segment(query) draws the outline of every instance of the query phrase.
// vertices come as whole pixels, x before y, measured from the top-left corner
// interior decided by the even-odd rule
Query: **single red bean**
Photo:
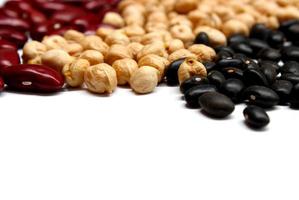
[[[0,39],[0,49],[12,49],[17,50],[17,49],[16,45],[6,40],[2,39]]]
[[[2,68],[1,73],[3,78],[8,87],[12,89],[17,91],[34,92],[44,92],[42,93],[55,92],[61,90],[64,84],[64,79],[62,75],[56,71],[49,67],[42,65],[21,64],[23,65],[15,65],[10,67]]]
[[[0,49],[0,70],[4,67],[20,64],[20,60],[17,50],[13,49]]]
[[[85,2],[84,6],[86,10],[93,12],[97,12],[103,8],[103,7],[107,5],[107,1],[105,0],[90,0],[92,1]]]
[[[3,16],[18,18],[19,16],[18,12],[17,11],[6,8],[7,9],[1,8],[0,9],[0,16],[5,17]]]
[[[63,3],[55,2],[50,2],[46,1],[48,2],[42,2],[38,3],[38,7],[47,15],[49,16],[56,12],[63,12],[63,11],[68,9],[75,8],[74,6],[67,5]]]
[[[5,29],[0,29],[0,39],[4,39],[17,45],[18,48],[21,48],[26,42],[28,38],[27,38],[26,34],[15,30],[13,29],[7,28]]]
[[[21,15],[25,12],[30,12],[32,9],[32,7],[29,2],[28,2],[24,0],[14,0],[12,1],[6,1],[6,3],[4,5],[4,9],[8,9],[15,10],[17,13],[18,11],[19,16],[23,16]]]
[[[0,77],[0,92],[3,91],[4,87],[5,86],[4,81],[2,77]]]
[[[32,25],[36,26],[40,24],[45,23],[47,20],[46,16],[41,12],[37,10],[34,9],[33,8],[28,16],[28,18]]]
[[[42,40],[45,35],[48,35],[46,34],[50,31],[49,30],[47,23],[42,23],[44,24],[40,24],[35,27],[30,31],[30,35],[32,39],[36,40],[40,40],[38,41]]]
[[[83,16],[77,17],[77,18],[73,20],[71,24],[77,26],[79,30],[84,32],[85,31],[91,26],[94,25],[99,24],[101,21],[97,15],[93,14],[88,14]]]
[[[0,28],[9,28],[14,29],[18,31],[24,32],[28,30],[29,30],[30,26],[30,24],[24,20],[16,18],[6,17],[0,17]]]
[[[78,17],[86,15],[86,14],[82,9],[76,8],[70,8],[72,9],[68,9],[61,11],[57,12],[53,14],[51,19],[54,21],[60,22],[63,23],[69,23]]]

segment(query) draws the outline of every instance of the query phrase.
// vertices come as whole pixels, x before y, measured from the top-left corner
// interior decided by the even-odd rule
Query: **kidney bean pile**
[[[118,85],[129,85],[135,93],[144,94],[152,92],[158,84],[164,82],[171,86],[179,86],[189,108],[201,108],[203,113],[214,118],[225,118],[233,112],[236,104],[244,103],[248,104],[243,113],[247,124],[253,128],[264,128],[270,121],[267,111],[277,105],[287,105],[293,108],[299,108],[299,19],[299,4],[295,1],[289,2],[281,0],[242,0],[238,1],[228,0],[86,0],[80,1],[76,0],[12,0],[6,2],[0,10],[0,92],[5,88],[25,92],[59,92],[66,83],[68,87],[84,87],[92,93],[112,93]],[[22,63],[17,51],[23,47]]]

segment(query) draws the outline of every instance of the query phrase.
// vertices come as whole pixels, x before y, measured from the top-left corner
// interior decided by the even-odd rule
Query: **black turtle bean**
[[[299,20],[298,19],[294,19],[292,20],[288,20],[281,23],[279,29],[281,31],[284,33],[287,33],[289,28],[293,25],[298,24],[299,24]]]
[[[280,99],[280,104],[283,105],[284,105],[289,102],[291,92],[292,92],[293,85],[290,81],[284,80],[276,80],[272,86],[270,87],[279,95]]]
[[[199,32],[201,33],[198,33],[194,41],[194,44],[203,44],[209,46],[210,46],[210,40],[208,35],[204,32]]]
[[[277,62],[266,60],[259,60],[259,65],[261,68],[266,67],[270,67],[275,69],[277,73],[280,71],[280,67]]]
[[[222,74],[223,74],[226,79],[233,78],[239,79],[242,80],[243,78],[243,70],[242,70],[238,68],[230,67],[225,68],[221,69]]]
[[[237,34],[230,36],[228,39],[228,45],[230,46],[237,43],[246,43],[248,42],[248,38],[243,35],[239,34]]]
[[[202,85],[198,85],[191,88],[185,92],[184,97],[186,101],[188,107],[193,108],[198,108],[200,107],[199,102],[199,97],[203,95],[204,93],[211,92],[216,92],[217,90],[215,86],[210,84],[200,84]]]
[[[281,69],[281,73],[293,73],[291,74],[299,75],[299,63],[295,61],[287,61],[287,63],[286,61]]]
[[[286,32],[286,37],[287,35],[288,40],[293,41],[291,42],[298,40],[299,32],[299,24],[294,24],[292,25],[288,28]]]
[[[220,60],[216,63],[218,68],[223,69],[221,68],[232,67],[243,69],[244,67],[242,60],[237,58],[224,58],[226,59],[222,59]]]
[[[183,94],[184,93],[190,89],[198,85],[204,84],[208,84],[209,82],[210,81],[206,78],[203,78],[198,76],[195,76],[191,77],[183,82],[180,86],[180,90]]]
[[[260,69],[248,69],[244,71],[243,76],[243,80],[245,84],[245,85],[249,86],[254,85],[268,86],[268,82],[267,79]]]
[[[285,73],[283,74],[282,74],[280,78],[281,80],[285,80],[290,81],[293,85],[294,83],[294,85],[299,83],[299,75],[298,75],[291,73]]]
[[[258,52],[264,49],[267,49],[271,47],[264,41],[259,39],[251,38],[253,39],[249,39],[248,43],[253,50],[254,52]]]
[[[250,44],[242,43],[236,43],[232,45],[231,46],[231,47],[234,51],[238,53],[242,53],[249,56],[253,55],[253,49],[248,45]]]
[[[220,71],[215,70],[213,71],[212,71],[208,73],[208,77],[207,77],[210,83],[211,84],[215,85],[218,89],[225,81],[226,80],[224,76]]]
[[[291,108],[295,108],[298,109],[299,107],[299,84],[297,84],[293,87],[290,97],[290,106]]]
[[[244,88],[244,85],[242,81],[238,79],[228,79],[222,84],[219,91],[227,96],[231,98],[234,103],[239,103],[241,100],[241,95]]]
[[[289,46],[282,48],[281,53],[282,51],[282,60],[285,61],[298,61],[299,63],[299,47],[293,46]]]
[[[259,64],[255,61],[251,59],[248,58],[248,59],[244,61],[244,68],[247,69],[258,69],[259,68]]]
[[[228,46],[217,46],[219,47],[215,47],[216,54],[217,53],[221,51],[229,52],[231,55],[234,55],[235,53],[233,49]]]
[[[257,24],[253,26],[250,33],[250,37],[253,38],[260,39],[266,41],[268,37],[271,30],[267,28],[264,24]]]
[[[205,67],[207,71],[211,71],[215,69],[216,67],[216,63],[212,61],[206,61],[202,63]]]
[[[220,118],[224,118],[231,114],[234,111],[235,107],[234,103],[231,100],[231,99],[224,95],[220,93],[216,92],[208,92],[204,94],[199,98],[199,103],[204,112],[213,117]]]
[[[267,60],[276,61],[278,62],[281,58],[282,56],[279,50],[274,49],[270,48],[266,49],[264,49],[259,52],[258,51],[257,57],[261,59]]]
[[[271,66],[264,66],[260,68],[261,72],[263,73],[266,78],[268,84],[270,85],[274,83],[276,81],[277,75],[276,69]]]
[[[175,86],[179,84],[178,75],[178,70],[181,64],[184,62],[185,58],[181,58],[183,59],[179,59],[173,62],[169,65],[165,74],[167,84],[170,86]]]
[[[247,125],[253,128],[259,129],[264,127],[268,125],[270,121],[269,117],[264,109],[261,108],[256,106],[251,105],[247,107],[246,107],[243,112],[244,118],[245,116],[245,121]]]
[[[219,60],[232,58],[233,54],[229,53],[231,52],[225,51],[220,51],[217,53],[216,60],[216,61],[220,61]]]
[[[268,39],[268,43],[271,47],[276,48],[278,48],[282,46],[286,40],[285,35],[284,36],[283,32],[277,31],[272,31],[269,36]]]

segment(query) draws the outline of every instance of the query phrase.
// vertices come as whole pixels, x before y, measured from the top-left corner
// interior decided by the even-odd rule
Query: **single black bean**
[[[282,46],[286,40],[284,33],[280,31],[272,31],[269,36],[268,39],[268,43],[271,47],[276,48],[278,48]]]
[[[259,39],[251,38],[253,39],[249,39],[248,43],[253,50],[254,52],[258,52],[264,49],[267,49],[271,47],[264,41]]]
[[[228,46],[217,46],[219,47],[215,47],[216,54],[217,53],[221,51],[225,51],[228,52],[232,55],[236,54],[235,53],[232,48],[231,48]]]
[[[208,73],[208,77],[210,84],[212,84],[216,86],[218,89],[225,81],[226,80],[224,76],[220,71],[215,70],[213,71],[212,71]]]
[[[181,64],[184,62],[185,58],[181,58],[183,59],[179,59],[173,62],[169,65],[165,74],[167,84],[171,86],[175,86],[179,84],[178,75],[178,70]]]
[[[287,35],[288,40],[293,41],[294,41],[298,40],[299,32],[299,24],[294,24],[292,25],[288,28],[286,32],[286,37]]]
[[[199,98],[199,103],[204,112],[213,117],[220,118],[224,118],[231,114],[234,111],[235,107],[234,103],[231,100],[231,99],[224,95],[217,92],[208,92],[204,94]]]
[[[250,44],[242,43],[235,43],[237,44],[233,44],[231,47],[234,51],[238,53],[242,53],[249,56],[253,55],[253,49],[248,45]]]
[[[249,57],[244,54],[240,53],[235,53],[233,56],[233,58],[242,60],[244,62],[249,59],[251,59]]]
[[[281,58],[282,56],[279,50],[274,49],[270,48],[266,49],[264,49],[259,52],[258,51],[257,57],[261,59],[267,60],[276,61],[278,62]]]
[[[216,63],[212,61],[206,61],[202,63],[205,67],[207,71],[211,71],[215,69],[216,67]]]
[[[277,62],[266,60],[259,60],[259,65],[261,68],[266,67],[271,67],[275,69],[277,73],[280,71],[280,67]]]
[[[267,80],[267,79],[263,73],[260,69],[246,69],[243,74],[243,78],[245,85],[249,86],[254,85],[268,86],[269,84]]]
[[[288,31],[289,27],[295,24],[299,24],[299,20],[298,19],[294,19],[292,20],[288,20],[281,23],[279,29],[281,31],[284,33],[286,33]]]
[[[237,43],[247,43],[248,41],[248,37],[247,39],[244,35],[238,34],[237,34],[230,36],[228,39],[228,44],[229,46]]]
[[[283,80],[287,80],[291,82],[291,83],[295,85],[295,84],[299,83],[299,75],[298,75],[291,73],[285,73],[281,75],[280,79]]]
[[[293,61],[287,61],[287,63],[286,61],[281,69],[281,73],[291,73],[297,75],[299,75],[299,62]]]
[[[299,63],[299,47],[292,46],[289,46],[282,48],[282,60],[285,61],[298,61]]]
[[[258,69],[259,68],[259,64],[255,61],[251,59],[248,58],[248,59],[244,61],[244,65],[245,67],[243,68],[248,69]]]
[[[267,40],[269,34],[271,30],[267,28],[264,24],[257,24],[253,26],[250,33],[250,37],[253,38],[264,40],[264,41]]]
[[[233,78],[239,79],[242,80],[243,78],[243,70],[238,68],[230,67],[225,68],[221,69],[222,74],[224,75],[226,79]]]
[[[191,88],[185,92],[184,97],[186,101],[188,107],[193,108],[200,108],[199,101],[198,102],[200,95],[201,97],[204,93],[211,92],[216,92],[217,90],[215,86],[210,84],[202,84]]]
[[[216,61],[220,61],[219,60],[232,58],[233,54],[229,53],[231,52],[225,51],[220,51],[217,53],[216,60]]]
[[[198,33],[194,41],[194,44],[203,44],[209,46],[210,46],[210,40],[208,35],[204,32],[199,32],[201,33]]]
[[[237,58],[225,58],[227,59],[222,59],[220,60],[216,63],[218,68],[223,69],[221,68],[232,67],[243,69],[244,67],[242,60]]]
[[[256,106],[250,105],[244,109],[243,114],[245,118],[245,123],[246,121],[247,125],[253,128],[262,128],[268,125],[270,121],[269,117],[264,109],[261,108]]]
[[[295,108],[298,109],[299,107],[299,84],[297,84],[293,87],[290,97],[290,106],[291,108]]]
[[[276,80],[272,86],[270,87],[279,95],[280,99],[280,104],[283,105],[289,102],[291,92],[292,92],[293,85],[290,81],[282,80]]]
[[[219,91],[227,96],[231,98],[234,103],[239,103],[241,100],[241,95],[244,88],[244,85],[242,81],[238,79],[228,79],[222,84]]]
[[[250,104],[259,106],[265,108],[270,108],[278,104],[280,100],[279,101],[279,97],[277,93],[271,89],[263,86],[259,86],[255,85],[256,86],[251,86],[245,89],[243,93],[243,98],[246,102],[247,99],[249,104]]]
[[[208,84],[209,82],[210,81],[206,78],[204,78],[197,76],[193,76],[183,82],[180,86],[180,90],[183,94],[184,93],[193,87],[199,85],[204,84]]]
[[[263,73],[266,78],[268,84],[270,85],[274,83],[276,81],[277,75],[276,69],[271,66],[264,66],[260,68],[261,72]]]

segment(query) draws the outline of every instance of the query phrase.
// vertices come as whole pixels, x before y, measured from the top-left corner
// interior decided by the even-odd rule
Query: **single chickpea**
[[[96,50],[100,52],[105,56],[107,53],[109,49],[109,47],[105,42],[104,43],[100,37],[93,35],[89,35],[91,36],[86,36],[84,40],[83,41],[82,45],[85,51],[86,50]]]
[[[124,45],[128,45],[130,43],[130,39],[123,33],[119,31],[115,31],[113,32],[105,38],[105,42],[110,46],[116,44]]]
[[[242,34],[248,36],[249,34],[249,28],[242,22],[238,20],[232,19],[227,21],[223,24],[222,29],[223,32],[227,37],[236,34]]]
[[[214,49],[208,46],[201,44],[194,44],[188,48],[189,51],[197,56],[197,60],[199,60],[201,62],[207,61],[211,61],[215,59],[216,57],[216,53]]]
[[[88,90],[95,93],[101,93],[99,94],[106,93],[111,93],[116,89],[117,85],[117,76],[115,71],[110,65],[103,63],[100,64],[91,66],[86,69],[84,76],[84,82],[86,85]]]
[[[56,49],[64,49],[64,47],[66,47],[68,43],[66,42],[68,41],[61,36],[59,35],[53,35],[51,36],[45,36],[42,41],[42,42],[47,48],[47,50]]]
[[[166,58],[153,54],[149,54],[145,56],[144,56],[138,61],[138,65],[141,66],[150,66],[156,68],[159,72],[159,77],[158,75],[159,82],[163,79],[165,72],[166,66],[170,65],[169,64],[168,60]]]
[[[299,13],[298,8],[297,8],[293,6],[286,6],[288,7],[284,7],[279,9],[278,8],[277,17],[279,20],[281,22],[293,19],[299,19]]]
[[[227,40],[225,35],[220,31],[214,28],[213,28],[206,26],[200,26],[196,28],[194,32],[197,34],[201,32],[205,32],[209,37],[210,42],[213,47],[221,46],[225,46],[227,44]]]
[[[136,59],[137,57],[138,52],[140,52],[144,46],[144,45],[141,44],[137,42],[134,42],[130,43],[127,47],[129,51],[131,51],[133,58]]]
[[[166,45],[166,48],[169,54],[170,54],[178,50],[183,49],[184,49],[184,44],[181,40],[177,39],[172,39],[174,40],[170,40]]]
[[[164,23],[158,22],[160,23],[156,22],[148,22],[145,26],[145,30],[148,32],[153,32],[162,30],[166,30],[168,29],[168,25]]]
[[[148,66],[141,66],[140,68],[135,71],[132,75],[130,79],[130,85],[133,90],[137,93],[140,94],[144,94],[151,93],[155,89],[158,84],[158,79],[159,71],[156,69],[152,67]]]
[[[107,63],[112,65],[115,61],[120,59],[127,58],[133,58],[132,52],[130,51],[129,50],[126,46],[118,44],[115,44],[111,46],[108,52],[106,58],[105,56],[105,60]]]
[[[137,55],[137,60],[141,59],[144,56],[149,54],[153,54],[163,57],[167,57],[168,55],[165,49],[165,46],[163,42],[159,41],[155,42],[151,44],[145,45],[142,49]]]
[[[237,15],[236,14],[236,19],[242,22],[247,25],[248,28],[251,28],[256,22],[255,18],[250,14],[248,13],[242,13]]]
[[[126,26],[124,29],[125,33],[128,37],[139,36],[141,36],[145,34],[145,30],[143,29],[144,28],[138,25],[134,24],[132,25]]]
[[[206,69],[203,64],[199,62],[195,59],[191,58],[186,58],[186,59],[180,66],[178,70],[178,74],[179,82],[180,84],[189,78],[193,76],[197,75],[201,77],[207,77],[207,73]]]
[[[130,58],[123,58],[125,59],[121,59],[114,62],[112,66],[115,70],[117,75],[117,79],[118,85],[126,85],[129,81],[133,73],[138,69],[138,65],[136,61]]]
[[[190,42],[194,40],[195,36],[192,31],[192,30],[189,26],[183,25],[177,25],[172,27],[171,26],[170,32],[173,37],[174,38],[182,40],[185,44],[186,43]]]
[[[96,35],[104,39],[109,35],[113,33],[115,30],[115,29],[109,26],[101,26],[103,27],[99,27],[96,31]]]
[[[69,52],[69,55],[77,57],[75,56],[77,56],[83,51],[83,47],[79,44],[77,43],[69,43],[65,48],[65,50],[68,54]]]
[[[183,25],[187,26],[191,28],[193,27],[193,25],[191,21],[189,20],[187,16],[183,15],[179,15],[171,19],[169,24],[170,26]]]
[[[88,67],[90,66],[88,61],[84,59],[78,59],[74,60],[70,63],[66,64],[63,68],[62,72],[68,85],[72,87],[79,87],[83,84],[84,80],[84,74]]]
[[[51,67],[59,72],[61,72],[63,67],[67,64],[71,62],[73,59],[67,52],[61,49],[53,49],[44,53],[41,57],[42,64],[46,65],[50,67]]]
[[[176,11],[181,14],[185,14],[195,9],[196,9],[197,5],[198,5],[198,1],[196,0],[177,0],[175,4],[175,11]]]
[[[78,31],[74,30],[69,30],[64,33],[64,38],[69,41],[75,41],[73,42],[81,43],[84,39],[85,38],[84,34]]]
[[[79,55],[79,58],[87,60],[90,64],[90,65],[94,65],[99,64],[104,62],[104,57],[102,53],[98,51],[94,50],[87,50],[83,52]]]
[[[145,19],[143,15],[141,14],[133,14],[124,18],[126,24],[129,25],[135,24],[141,26],[143,26],[145,22]]]
[[[142,36],[141,41],[142,44],[144,45],[151,44],[157,41],[163,41],[163,37],[162,36],[159,32],[155,31],[156,32],[151,32],[146,34]]]
[[[277,18],[278,17],[272,16],[271,16],[267,18],[266,26],[269,28],[274,30],[279,28],[280,24]]]
[[[154,22],[167,23],[168,21],[167,15],[166,15],[164,11],[156,11],[158,12],[153,12],[148,15],[147,17],[147,21]]]
[[[111,25],[115,27],[120,28],[124,26],[125,24],[124,20],[123,19],[118,13],[114,12],[109,12],[107,13],[106,13],[103,19],[103,23]]]
[[[26,43],[23,48],[23,55],[22,57],[25,63],[26,62],[29,60],[36,59],[34,58],[39,57],[47,51],[47,47],[43,44],[37,41],[30,41]]]
[[[197,56],[189,51],[190,50],[184,49],[178,49],[180,50],[175,51],[171,54],[169,55],[168,60],[171,63],[179,59],[184,58],[189,58],[187,57],[197,59]]]
[[[26,61],[26,63],[24,60],[24,63],[30,64],[34,64],[41,65],[42,64],[41,57],[42,56],[38,56],[34,58]]]

